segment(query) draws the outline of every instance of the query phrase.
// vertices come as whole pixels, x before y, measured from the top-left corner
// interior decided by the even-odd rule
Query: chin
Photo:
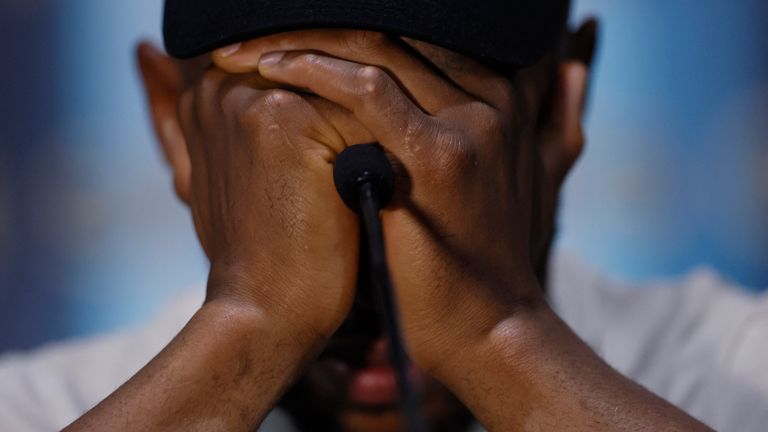
[[[399,414],[397,410],[386,410],[379,412],[367,412],[355,411],[342,413],[339,418],[340,429],[344,431],[365,432],[396,432],[404,430],[402,418]]]

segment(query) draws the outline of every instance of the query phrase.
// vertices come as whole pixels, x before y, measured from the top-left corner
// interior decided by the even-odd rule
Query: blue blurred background
[[[118,2],[98,0],[0,0],[0,35],[5,42],[4,63],[0,71],[0,350],[32,347],[45,341],[106,331],[142,322],[180,290],[205,280],[207,264],[197,244],[189,216],[175,198],[150,131],[132,51],[139,37],[160,41],[161,0]],[[574,19],[596,14],[603,22],[588,124],[588,150],[566,187],[559,245],[581,253],[589,263],[612,276],[626,280],[645,281],[682,274],[699,265],[709,265],[752,290],[768,287],[768,80],[768,4],[763,0],[641,1],[577,0]]]

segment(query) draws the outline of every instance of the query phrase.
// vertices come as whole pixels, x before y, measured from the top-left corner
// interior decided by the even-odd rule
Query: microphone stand
[[[371,282],[378,294],[382,310],[383,319],[390,345],[390,358],[396,373],[402,413],[407,432],[422,432],[426,430],[418,410],[418,400],[409,378],[407,357],[401,336],[401,327],[398,319],[394,295],[386,258],[382,227],[379,213],[389,202],[394,194],[394,173],[388,160],[378,144],[353,145],[338,155],[334,170],[334,179],[338,192],[346,204],[361,215],[369,251]]]

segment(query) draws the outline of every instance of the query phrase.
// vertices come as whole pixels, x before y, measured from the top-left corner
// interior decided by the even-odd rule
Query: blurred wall
[[[82,335],[137,323],[149,316],[179,290],[205,280],[207,264],[197,244],[188,215],[176,200],[149,128],[133,58],[133,46],[141,36],[159,40],[161,5],[159,0],[117,2],[98,0],[0,0],[0,34],[6,42],[5,64],[0,73],[0,350],[29,347],[51,339]],[[708,264],[745,285],[756,288],[768,286],[768,158],[768,46],[768,8],[762,0],[724,2],[712,0],[619,2],[606,0],[577,0],[575,17],[596,14],[603,20],[603,35],[590,106],[588,151],[567,186],[561,218],[561,246],[581,252],[590,263],[617,277],[640,280],[680,274],[699,264]]]
[[[642,280],[685,272],[698,264],[708,264],[743,284],[756,289],[768,287],[768,160],[768,4],[763,0],[633,1],[577,0],[576,16],[595,15],[601,17],[603,28],[587,130],[588,144],[586,155],[572,178],[565,195],[561,244],[579,251],[593,264],[623,278]]]
[[[0,0],[0,22],[9,54],[0,73],[2,120],[0,140],[3,168],[0,198],[7,235],[0,240],[0,251],[8,258],[0,271],[0,349],[32,346],[46,340],[84,334],[141,322],[182,288],[205,280],[206,264],[197,244],[190,219],[176,199],[150,130],[133,55],[134,44],[143,36],[159,40],[162,3],[157,0],[112,1],[94,0]]]

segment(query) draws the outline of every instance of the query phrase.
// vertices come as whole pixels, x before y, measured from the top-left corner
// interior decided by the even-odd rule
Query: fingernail
[[[277,51],[279,52],[274,52],[266,54],[261,56],[259,62],[259,67],[268,67],[273,66],[279,62],[284,56],[286,52]]]
[[[238,43],[230,45],[229,45],[219,49],[218,51],[221,57],[228,57],[234,54],[241,48],[242,44],[243,43]]]

